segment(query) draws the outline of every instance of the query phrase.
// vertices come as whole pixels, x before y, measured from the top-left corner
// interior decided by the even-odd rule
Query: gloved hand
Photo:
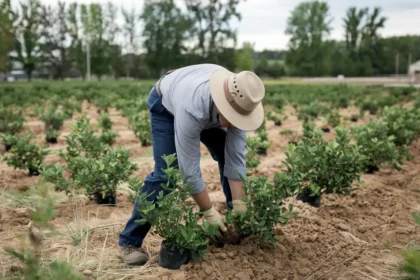
[[[217,230],[218,229],[223,232],[226,232],[227,230],[226,226],[225,225],[224,220],[220,214],[215,210],[213,206],[209,209],[204,211],[202,211],[203,217],[209,224],[215,226]]]
[[[241,216],[245,215],[247,211],[247,207],[245,202],[241,200],[233,200],[232,203],[233,208],[232,213],[235,216]]]

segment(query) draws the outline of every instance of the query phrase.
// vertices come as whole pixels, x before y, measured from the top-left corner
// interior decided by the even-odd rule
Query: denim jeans
[[[149,194],[153,193],[148,199],[155,200],[158,194],[162,189],[161,184],[165,182],[163,170],[167,166],[161,156],[176,153],[174,134],[174,117],[162,104],[162,97],[158,95],[156,88],[154,87],[151,92],[148,101],[148,106],[150,114],[151,130],[153,149],[153,154],[155,163],[154,167],[154,171],[147,175],[140,192]],[[232,199],[228,180],[223,174],[225,161],[224,156],[226,133],[223,129],[215,128],[201,131],[200,140],[207,147],[213,159],[218,162],[220,175],[220,181],[225,195],[228,208],[231,208],[230,203]],[[135,221],[141,218],[141,216],[137,209],[138,200],[136,200],[131,217],[128,221],[124,229],[119,236],[119,245],[125,247],[141,247],[144,239],[150,229],[150,224],[141,225]]]

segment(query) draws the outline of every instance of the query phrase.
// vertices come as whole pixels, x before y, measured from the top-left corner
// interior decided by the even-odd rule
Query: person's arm
[[[177,154],[178,162],[181,173],[187,184],[195,188],[190,193],[193,198],[202,211],[209,209],[212,205],[201,174],[200,165],[200,134],[202,129],[200,123],[183,108],[180,108],[175,117],[175,143]]]
[[[198,121],[194,118],[182,107],[180,111],[176,113],[175,120],[175,143],[177,154],[178,162],[181,174],[185,179],[186,183],[194,188],[190,193],[193,198],[199,207],[204,219],[210,224],[222,231],[226,232],[227,229],[221,216],[212,205],[203,179],[201,174],[200,165],[200,134],[202,129]]]
[[[245,197],[245,192],[242,179],[246,177],[246,155],[247,151],[246,144],[246,132],[234,127],[227,128],[227,133],[225,149],[225,162],[224,175],[228,178],[232,196],[232,203],[234,214],[238,214],[240,215],[246,213],[246,205],[241,199]]]

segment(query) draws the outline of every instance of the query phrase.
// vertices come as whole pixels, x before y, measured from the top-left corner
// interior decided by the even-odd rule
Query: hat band
[[[233,109],[238,113],[242,115],[248,115],[252,113],[252,111],[248,111],[244,109],[235,101],[230,92],[228,86],[228,79],[225,79],[224,84],[224,90],[225,96],[228,102]]]

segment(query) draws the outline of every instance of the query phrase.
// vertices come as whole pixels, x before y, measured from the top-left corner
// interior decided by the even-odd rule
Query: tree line
[[[106,4],[84,4],[59,2],[55,7],[44,5],[38,0],[22,0],[17,7],[12,7],[10,0],[0,0],[0,71],[6,72],[11,69],[14,62],[19,62],[30,79],[35,70],[54,79],[63,79],[67,77],[87,77],[88,60],[92,74],[99,78],[106,76],[114,77],[157,78],[166,70],[198,63],[215,63],[235,70],[253,70],[261,75],[272,77],[288,76],[326,76],[342,74],[348,76],[367,76],[394,73],[397,53],[400,73],[405,73],[410,60],[420,59],[420,36],[410,36],[383,38],[379,35],[386,23],[386,18],[382,16],[380,8],[349,8],[343,22],[345,33],[342,41],[329,40],[332,20],[327,3],[320,1],[304,2],[297,5],[287,20],[286,32],[291,38],[287,50],[255,52],[253,43],[245,43],[237,49],[237,32],[231,25],[231,21],[242,19],[237,7],[242,0],[184,0],[181,4],[172,0],[146,0],[140,13],[119,7],[110,2]]]

